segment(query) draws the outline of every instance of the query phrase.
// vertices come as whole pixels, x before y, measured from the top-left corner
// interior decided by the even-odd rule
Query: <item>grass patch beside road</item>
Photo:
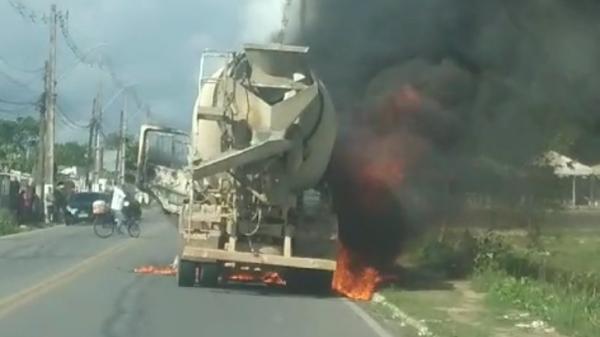
[[[469,231],[457,230],[449,232],[442,239],[435,233],[409,252],[402,262],[419,271],[416,277],[411,273],[400,275],[401,283],[380,290],[387,300],[415,319],[422,320],[436,336],[554,336],[595,337],[600,336],[600,253],[600,228],[550,227],[539,233],[532,234],[522,230],[474,230],[472,236]],[[437,278],[436,282],[430,282],[430,277]],[[448,288],[444,283],[453,285]]]
[[[505,326],[490,312],[482,309],[478,294],[469,292],[467,288],[461,286],[450,289],[428,290],[408,290],[390,288],[381,292],[386,297],[387,301],[397,306],[409,316],[418,320],[426,326],[433,336],[456,337],[490,337],[490,327]]]
[[[4,209],[0,209],[0,236],[12,234],[19,232],[19,230],[17,222],[13,214],[10,212]]]
[[[571,336],[592,337],[600,336],[600,297],[596,294],[579,289],[569,288],[525,277],[518,278],[510,275],[503,271],[497,271],[489,269],[478,273],[475,277],[475,284],[477,288],[487,292],[487,303],[494,308],[503,309],[518,308],[532,314],[549,323],[563,333]]]
[[[541,237],[537,247],[526,249],[507,238],[490,237],[478,254],[477,268],[473,277],[476,286],[487,293],[488,302],[491,306],[503,308],[518,308],[535,315],[554,326],[561,332],[570,336],[593,337],[600,336],[600,277],[597,264],[593,265],[600,257],[597,245],[599,233],[587,234],[585,240],[581,239],[576,231],[560,233],[560,240],[554,234]]]

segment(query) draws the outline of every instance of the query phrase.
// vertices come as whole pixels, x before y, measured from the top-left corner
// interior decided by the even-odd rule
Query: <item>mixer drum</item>
[[[213,75],[211,79],[202,85],[194,110],[192,141],[195,159],[199,164],[194,177],[200,179],[236,167],[259,162],[276,157],[281,159],[279,166],[274,166],[271,172],[280,189],[285,189],[285,193],[294,194],[317,185],[326,170],[336,137],[337,123],[334,106],[327,90],[310,69],[305,58],[309,48],[277,45],[269,46],[246,45],[243,53]],[[225,147],[223,140],[229,136],[238,141]]]

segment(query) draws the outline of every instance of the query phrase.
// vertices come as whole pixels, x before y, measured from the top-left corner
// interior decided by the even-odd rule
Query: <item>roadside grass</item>
[[[413,334],[401,330],[397,335],[406,336],[465,337],[558,337],[561,336],[549,327],[538,329],[522,328],[519,324],[526,325],[536,320],[534,316],[507,306],[491,305],[488,301],[485,294],[474,291],[469,281],[451,281],[452,288],[438,289],[414,289],[408,290],[403,287],[391,287],[384,289],[380,292],[385,297],[387,302],[394,304],[406,314],[426,326],[430,334],[420,334],[413,329]],[[374,303],[371,310],[379,317],[390,320],[394,318],[393,313],[388,312],[386,317],[385,309],[379,303]]]
[[[584,239],[575,231],[573,232],[561,232],[558,238],[554,234],[541,236],[535,248],[525,249],[509,239],[490,235],[478,253],[473,280],[476,287],[487,292],[488,305],[504,308],[510,307],[522,309],[541,318],[565,334],[584,337],[600,336],[600,274],[596,264],[600,256],[600,252],[597,248],[599,233],[588,233]]]
[[[15,217],[8,211],[4,209],[0,209],[0,236],[7,235],[19,232],[19,230]]]
[[[552,336],[595,337],[600,336],[600,249],[600,228],[571,226],[547,228],[533,234],[521,229],[490,230],[486,229],[453,229],[441,237],[439,233],[433,233],[413,243],[402,259],[401,264],[412,268],[412,272],[400,275],[400,283],[380,290],[386,298],[414,318],[423,320],[436,336]],[[527,327],[533,323],[542,323],[542,327]],[[438,286],[449,282],[454,288]]]
[[[593,229],[588,228],[568,227],[544,229],[537,239],[537,244],[532,247],[531,240],[525,231],[496,231],[495,234],[499,236],[505,243],[511,246],[514,250],[523,254],[528,254],[528,258],[540,264],[544,264],[552,268],[584,273],[596,272],[600,273],[600,263],[597,262],[600,257],[600,223],[598,227]]]
[[[401,289],[389,288],[381,292],[389,302],[401,307],[406,314],[414,318],[418,318],[420,322],[427,326],[433,336],[462,337],[489,337],[489,326],[497,323],[494,318],[479,310],[475,306],[471,308],[467,307],[457,307],[463,300],[459,291],[455,289],[451,290],[406,291]]]
[[[544,321],[548,322],[560,332],[573,337],[595,337],[600,336],[600,297],[596,294],[590,293],[524,277],[519,278],[509,275],[505,271],[489,270],[482,271],[474,276],[474,287],[487,292],[486,301],[489,306],[498,309],[518,308],[534,315]]]

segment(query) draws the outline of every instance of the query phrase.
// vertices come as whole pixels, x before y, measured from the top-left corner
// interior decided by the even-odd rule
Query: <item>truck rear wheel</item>
[[[199,273],[198,280],[200,285],[204,287],[217,287],[219,282],[220,268],[219,264],[215,263],[199,263],[198,266],[200,268]]]
[[[177,276],[178,287],[190,287],[194,286],[195,280],[195,276],[196,264],[190,261],[180,260],[178,265]]]
[[[321,294],[326,295],[331,293],[331,287],[333,275],[333,272],[329,271],[302,269],[288,269],[285,274],[285,278],[287,283],[287,287],[290,291],[305,294]]]

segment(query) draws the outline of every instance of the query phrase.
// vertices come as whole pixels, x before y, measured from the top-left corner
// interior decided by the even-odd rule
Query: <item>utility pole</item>
[[[56,79],[56,60],[57,38],[57,16],[56,5],[51,5],[50,22],[50,47],[48,64],[47,69],[46,113],[45,118],[46,125],[44,146],[45,150],[44,171],[44,199],[45,222],[49,224],[52,220],[52,215],[51,208],[54,202],[54,171],[55,167],[54,156],[55,129]]]
[[[45,154],[46,122],[47,96],[49,91],[48,84],[48,62],[45,62],[44,83],[44,93],[42,97],[42,101],[40,107],[39,134],[39,138],[37,152],[37,160],[35,176],[35,193],[40,199],[38,200],[44,200],[44,172],[45,174],[44,166]]]
[[[95,136],[95,145],[94,174],[93,185],[98,186],[100,175],[103,169],[102,154],[103,149],[102,134],[101,126],[103,117],[101,101],[101,89],[100,87],[96,100],[96,109]]]
[[[86,183],[86,187],[90,192],[92,189],[92,172],[94,165],[93,166],[94,160],[94,151],[96,128],[97,98],[96,96],[93,101],[92,110],[92,114],[89,126],[89,134],[87,154],[87,166]]]
[[[124,99],[124,106],[121,112],[120,129],[120,143],[119,156],[118,165],[119,163],[118,172],[118,181],[121,185],[125,183],[125,166],[126,150],[126,146],[127,138],[126,140],[127,130],[126,119],[127,109],[127,97],[125,94]]]
[[[119,131],[118,142],[116,152],[116,156],[115,167],[116,177],[117,177],[115,181],[118,182],[119,178],[120,170],[120,166],[121,146],[122,132],[123,116],[123,112],[122,110],[120,116]]]

